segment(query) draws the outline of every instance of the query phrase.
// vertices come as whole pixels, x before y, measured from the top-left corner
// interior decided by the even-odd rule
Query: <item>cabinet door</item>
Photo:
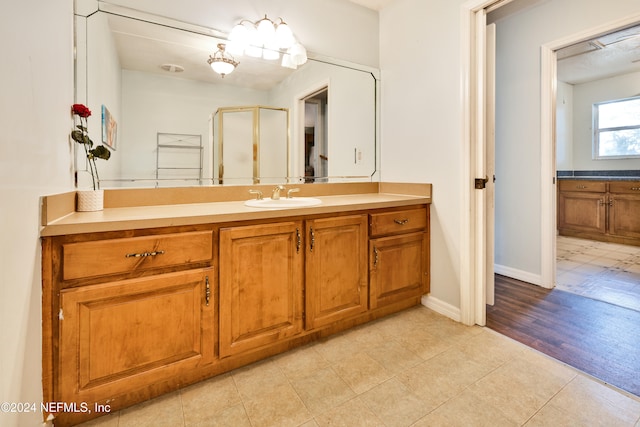
[[[609,233],[616,236],[640,239],[640,194],[610,194],[610,200],[611,204],[609,212]]]
[[[428,234],[423,232],[374,239],[370,243],[370,271],[370,305],[372,309],[399,301],[410,297],[422,295],[428,291],[428,257],[429,253],[428,240]]]
[[[364,312],[368,309],[367,275],[367,215],[347,216],[318,219],[307,221],[306,228],[307,237],[306,248],[306,329],[316,328],[353,315]]]
[[[303,295],[301,222],[279,222],[281,223],[225,228],[220,230],[220,356],[225,357],[259,347],[299,333],[302,329],[302,305]]]
[[[581,232],[599,233],[604,234],[606,231],[606,206],[605,202],[606,194],[602,193],[574,192],[559,192],[558,227],[562,232],[563,229]]]
[[[109,398],[166,380],[182,372],[214,361],[214,303],[211,299],[213,284],[212,268],[187,271],[63,290],[60,295],[59,331],[60,337],[57,401],[72,402],[91,402]]]

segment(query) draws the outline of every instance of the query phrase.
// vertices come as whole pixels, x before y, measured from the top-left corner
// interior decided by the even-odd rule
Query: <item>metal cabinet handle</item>
[[[377,247],[374,246],[373,250],[374,254],[374,264],[373,262],[374,267],[377,267],[379,259],[379,252],[377,248]]]
[[[207,275],[205,278],[205,296],[206,306],[209,306],[211,293],[209,278]]]
[[[576,188],[579,189],[587,189],[588,187],[584,185],[576,185]]]
[[[301,245],[301,236],[299,228],[296,228],[296,252],[299,253]]]
[[[399,225],[404,225],[408,223],[409,221],[409,219],[405,219],[399,220],[400,219],[395,219],[394,222]]]
[[[162,250],[160,251],[147,252],[139,253],[134,253],[126,254],[125,256],[126,258],[135,257],[147,257],[160,255],[165,253],[166,252]]]
[[[640,187],[631,187],[630,189],[633,191],[640,191]]]
[[[312,252],[314,248],[315,242],[315,234],[313,229],[311,226],[310,231],[310,251]]]

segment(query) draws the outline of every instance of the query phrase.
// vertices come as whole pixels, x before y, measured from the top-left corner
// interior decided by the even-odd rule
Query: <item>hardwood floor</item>
[[[640,312],[555,289],[550,290],[496,274],[495,289],[495,306],[487,306],[487,327],[591,375],[605,382],[640,397],[640,316]]]

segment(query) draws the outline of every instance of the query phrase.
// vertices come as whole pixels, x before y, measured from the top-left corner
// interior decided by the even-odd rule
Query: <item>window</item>
[[[640,158],[640,96],[636,97],[610,101],[594,104],[593,109],[594,132],[593,143],[593,155],[594,159]]]

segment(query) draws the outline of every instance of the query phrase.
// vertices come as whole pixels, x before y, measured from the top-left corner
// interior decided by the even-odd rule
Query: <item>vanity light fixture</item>
[[[220,43],[217,45],[218,49],[207,61],[208,63],[215,72],[221,75],[222,79],[226,75],[234,71],[236,67],[239,63],[230,54],[226,52],[225,48],[225,44]]]
[[[292,31],[286,22],[280,17],[279,23],[275,23],[266,16],[255,22],[243,20],[234,27],[229,36],[228,51],[237,55],[246,55],[254,57],[261,57],[268,60],[278,60],[282,49],[282,67],[294,68],[307,62],[307,52],[303,45],[296,41]]]

